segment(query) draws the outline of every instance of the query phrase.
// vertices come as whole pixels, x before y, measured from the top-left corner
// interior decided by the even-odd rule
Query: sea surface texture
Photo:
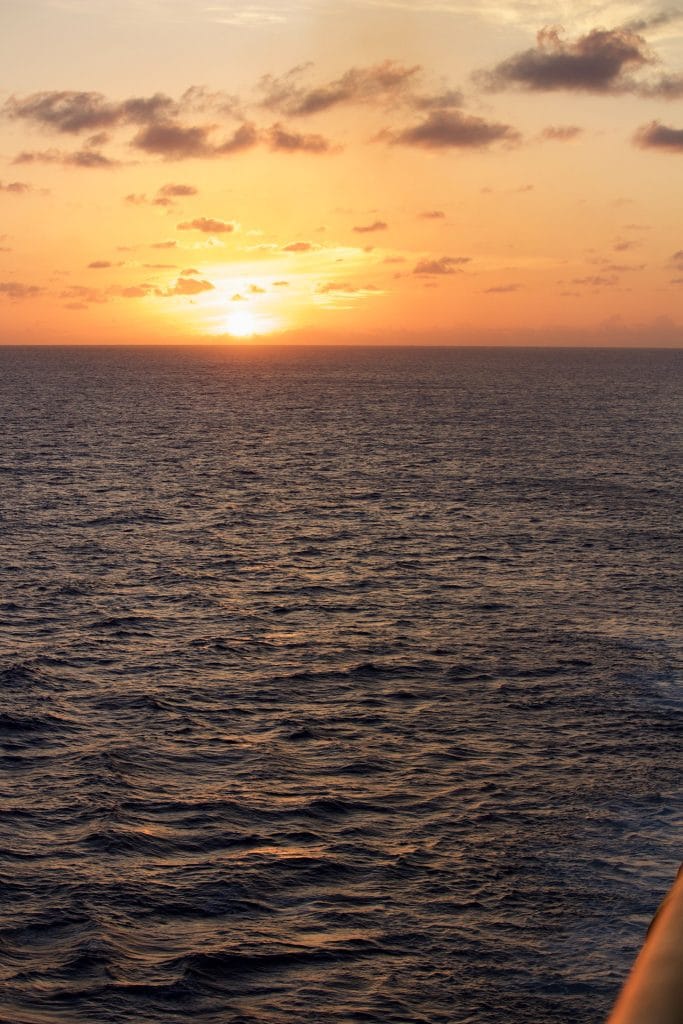
[[[0,776],[0,1022],[10,1024],[600,1024],[680,861],[683,762],[680,621],[680,353],[663,351],[271,349],[245,346],[226,349],[0,349]]]

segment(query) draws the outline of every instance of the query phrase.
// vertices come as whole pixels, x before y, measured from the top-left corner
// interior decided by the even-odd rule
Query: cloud
[[[25,284],[20,282],[6,282],[0,281],[0,297],[5,296],[13,300],[20,300],[35,297],[44,290],[38,286]]]
[[[511,283],[505,285],[493,286],[485,289],[485,294],[501,294],[514,292],[520,289],[521,285],[517,283]]]
[[[329,153],[333,148],[330,142],[321,135],[317,134],[305,134],[294,132],[285,128],[278,123],[272,126],[267,135],[270,147],[272,151],[290,152]]]
[[[193,277],[179,277],[174,285],[165,291],[158,291],[157,294],[165,297],[183,295],[195,295],[207,291],[214,290],[215,286],[207,280],[197,279]]]
[[[595,29],[569,43],[562,39],[558,27],[546,27],[538,32],[536,47],[518,53],[498,64],[493,70],[480,72],[475,77],[486,88],[494,91],[516,86],[535,91],[578,90],[597,92],[617,92],[632,88],[632,84],[624,74],[654,62],[643,37],[631,28]]]
[[[683,129],[672,128],[662,124],[658,121],[653,121],[638,130],[634,138],[635,144],[642,148],[656,148],[679,152],[683,152]]]
[[[184,184],[168,183],[160,188],[157,193],[158,197],[172,198],[193,196],[198,194],[198,189],[191,185]]]
[[[340,293],[341,294],[362,294],[380,291],[376,286],[370,284],[362,286],[356,286],[349,283],[335,282],[322,283],[317,287],[316,291],[320,294]]]
[[[249,148],[256,144],[258,137],[254,126],[246,122],[238,127],[230,137],[219,143],[211,141],[214,125],[194,126],[185,126],[175,121],[163,121],[145,125],[132,139],[131,146],[150,154],[162,156],[167,159],[183,159],[197,157],[216,157],[241,151]]]
[[[477,116],[469,115],[459,111],[445,111],[439,110],[433,112],[421,123],[397,133],[386,132],[379,136],[387,138],[391,143],[429,148],[481,148],[497,141],[516,141],[520,134],[507,125],[489,122]]]
[[[172,183],[163,186],[158,190],[154,198],[149,199],[146,194],[138,193],[133,193],[124,197],[124,201],[133,205],[147,205],[160,206],[168,208],[174,206],[176,199],[186,197],[194,196],[198,194],[198,189],[190,185]]]
[[[289,282],[284,280],[279,280],[273,282],[274,287],[289,287]]]
[[[121,162],[110,158],[99,152],[91,150],[83,150],[72,152],[65,152],[55,149],[40,151],[23,151],[14,158],[12,163],[16,165],[37,163],[58,164],[83,168],[101,169],[119,167]]]
[[[587,285],[595,287],[612,286],[618,283],[618,279],[614,276],[592,275],[583,277],[571,279],[573,284],[582,285]]]
[[[301,74],[309,69],[310,65],[299,66],[282,76],[265,75],[258,84],[264,94],[263,106],[293,116],[307,116],[322,112],[340,104],[380,102],[386,102],[405,94],[411,87],[420,70],[419,65],[409,67],[392,60],[386,60],[378,64],[364,68],[352,68],[338,78],[317,87],[302,86],[299,81]]]
[[[369,224],[354,226],[353,231],[357,233],[372,233],[387,230],[389,225],[385,222],[380,220],[377,220]]]
[[[552,125],[543,129],[540,134],[542,139],[552,141],[558,141],[562,142],[574,139],[582,133],[583,129],[577,126],[571,125],[562,125],[552,126]]]
[[[9,119],[25,121],[59,134],[77,134],[99,131],[87,141],[90,148],[105,143],[110,138],[102,129],[112,130],[124,127],[138,128],[129,143],[134,149],[169,159],[180,159],[192,157],[215,157],[240,151],[254,145],[258,139],[256,128],[244,121],[226,139],[214,139],[215,124],[183,124],[181,118],[209,107],[219,110],[222,116],[235,114],[236,104],[233,98],[194,87],[188,90],[177,100],[161,93],[146,97],[135,97],[113,102],[98,92],[52,91],[37,92],[22,98],[11,96],[1,109]],[[83,166],[103,166],[104,155],[87,158],[85,150],[80,154],[63,156],[56,151],[47,151],[47,159],[53,162],[71,162]],[[158,197],[160,206],[163,198],[171,198],[178,193]]]
[[[435,219],[445,219],[445,213],[440,210],[430,210],[428,211],[424,211],[418,214],[420,219],[434,220]]]
[[[311,251],[317,247],[313,243],[302,241],[296,241],[298,242],[293,242],[283,247],[283,252],[290,252],[299,253]]]
[[[413,269],[413,274],[422,275],[448,275],[461,272],[459,268],[464,264],[470,262],[471,257],[449,257],[445,256],[437,259],[427,259],[419,261]]]
[[[265,289],[255,284],[250,284],[248,290],[250,294],[265,294]]]
[[[110,261],[100,260],[89,262],[88,269],[107,269],[112,267],[113,265]]]
[[[216,219],[204,217],[200,217],[191,221],[187,221],[177,224],[178,230],[197,230],[204,233],[232,233],[235,229],[235,224],[231,222],[226,222]]]
[[[5,183],[0,182],[0,192],[4,192],[21,195],[33,191],[33,186],[28,183],[17,181]]]
[[[675,252],[672,256],[672,260],[675,262],[683,262],[683,249],[682,249]]]
[[[114,294],[124,298],[138,298],[145,297],[151,294],[160,294],[158,290],[153,285],[147,284],[135,285],[122,287],[115,290]]]
[[[157,249],[169,249],[177,247],[177,242],[174,240],[167,240],[150,244],[150,248]]]
[[[413,98],[412,105],[419,109],[427,110],[432,109],[444,109],[461,106],[464,100],[463,94],[458,90],[453,90],[449,89],[439,93],[428,95],[417,95]]]
[[[91,286],[79,285],[71,285],[63,290],[60,294],[60,298],[64,299],[75,300],[78,306],[73,308],[85,308],[86,304],[96,303],[101,304],[107,301],[106,295],[100,290]]]

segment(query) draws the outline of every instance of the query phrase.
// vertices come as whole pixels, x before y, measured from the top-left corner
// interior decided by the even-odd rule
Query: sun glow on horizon
[[[242,339],[248,339],[253,337],[272,333],[282,329],[281,323],[274,317],[257,314],[249,310],[232,311],[227,318],[220,324],[219,333],[226,333],[235,338]]]

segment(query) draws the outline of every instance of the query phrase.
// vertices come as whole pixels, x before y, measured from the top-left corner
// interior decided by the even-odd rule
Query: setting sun
[[[227,321],[227,330],[230,335],[240,338],[250,337],[257,333],[256,319],[253,314],[248,311],[239,311],[231,314]]]

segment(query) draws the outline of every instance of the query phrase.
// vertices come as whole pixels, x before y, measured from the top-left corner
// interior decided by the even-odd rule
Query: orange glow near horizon
[[[682,344],[683,239],[676,218],[683,139],[678,68],[683,60],[683,39],[676,13],[651,19],[638,0],[607,0],[597,24],[579,2],[545,5],[514,0],[405,5],[369,0],[281,5],[243,0],[230,16],[165,0],[122,0],[113,10],[97,0],[67,6],[36,0],[7,19],[6,93],[0,106],[0,343],[144,343],[259,338],[298,342],[482,344]],[[33,41],[37,25],[55,42],[38,62]],[[166,48],[151,45],[162,30]],[[562,33],[537,32],[560,23]]]

